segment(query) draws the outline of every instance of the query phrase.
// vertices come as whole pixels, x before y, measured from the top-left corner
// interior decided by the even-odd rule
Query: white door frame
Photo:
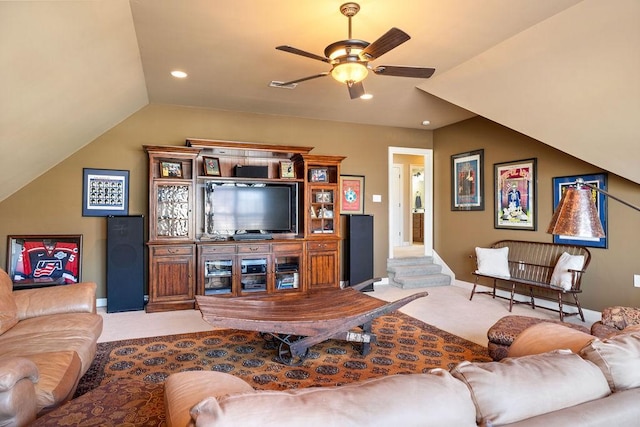
[[[389,226],[394,229],[390,230],[391,247],[400,246],[404,245],[404,217],[403,213],[404,207],[402,201],[403,200],[402,195],[404,192],[403,182],[404,172],[403,164],[393,164],[390,176],[390,182],[391,184],[389,198],[390,212],[390,222]],[[394,222],[394,217],[398,221]]]
[[[392,181],[393,165],[393,158],[395,154],[420,156],[424,157],[425,178],[423,202],[424,208],[424,256],[433,256],[433,149],[425,149],[388,146],[388,187],[389,191],[393,191]],[[392,229],[391,224],[388,224],[389,235],[388,238],[389,245],[388,250],[389,258],[393,258],[393,246]],[[388,216],[390,222],[392,215],[392,207],[390,202],[388,208],[389,209]],[[391,194],[388,200],[392,200]]]

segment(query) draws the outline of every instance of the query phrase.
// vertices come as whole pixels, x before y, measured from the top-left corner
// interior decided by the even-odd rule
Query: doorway
[[[389,203],[389,258],[397,258],[411,256],[431,256],[433,252],[433,234],[432,230],[433,210],[433,153],[431,149],[423,149],[400,147],[389,147],[388,153]],[[420,239],[413,235],[414,232],[421,233]],[[413,224],[413,221],[420,221],[422,224]]]

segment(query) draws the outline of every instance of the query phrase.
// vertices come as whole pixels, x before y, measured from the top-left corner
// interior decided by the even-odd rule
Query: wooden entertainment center
[[[227,297],[281,293],[298,293],[321,288],[339,287],[340,263],[340,221],[339,190],[340,164],[345,157],[309,154],[313,147],[286,146],[226,141],[188,139],[185,146],[144,146],[149,159],[149,298],[145,311],[150,312],[195,308],[195,295],[212,295]]]

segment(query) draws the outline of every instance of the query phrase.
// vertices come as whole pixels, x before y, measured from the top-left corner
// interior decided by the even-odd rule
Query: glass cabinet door
[[[191,185],[185,184],[160,184],[156,186],[156,233],[155,237],[159,239],[168,238],[190,238],[192,233],[191,230],[191,211],[190,207],[191,199]]]
[[[267,292],[267,287],[268,277],[267,273],[268,255],[248,258],[243,257],[240,261],[241,273],[241,293],[252,292]]]
[[[275,287],[276,291],[285,290],[297,290],[300,286],[299,282],[300,278],[301,257],[298,255],[275,255]]]
[[[204,295],[210,295],[231,294],[233,286],[233,259],[213,259],[204,261]]]
[[[335,194],[333,188],[314,187],[311,191],[311,196],[309,217],[310,221],[310,228],[311,232],[316,234],[321,233],[334,233],[334,208]]]

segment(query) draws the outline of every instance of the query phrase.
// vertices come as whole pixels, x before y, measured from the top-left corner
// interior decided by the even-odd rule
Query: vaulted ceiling
[[[0,1],[0,94],[0,201],[149,103],[159,103],[390,126],[436,129],[478,114],[640,184],[640,131],[635,122],[640,115],[640,1],[636,0],[486,0],[360,0],[361,11],[352,18],[353,38],[372,42],[394,26],[406,31],[412,38],[371,63],[375,65],[411,65],[437,68],[430,80],[370,74],[364,81],[365,90],[375,96],[370,100],[350,100],[346,86],[328,76],[302,82],[293,89],[269,88],[269,81],[287,81],[328,71],[330,64],[274,49],[286,44],[321,56],[329,43],[348,38],[348,20],[340,12],[341,1],[243,0],[73,0],[69,1]],[[177,68],[190,74],[186,79],[176,79],[168,73]]]

